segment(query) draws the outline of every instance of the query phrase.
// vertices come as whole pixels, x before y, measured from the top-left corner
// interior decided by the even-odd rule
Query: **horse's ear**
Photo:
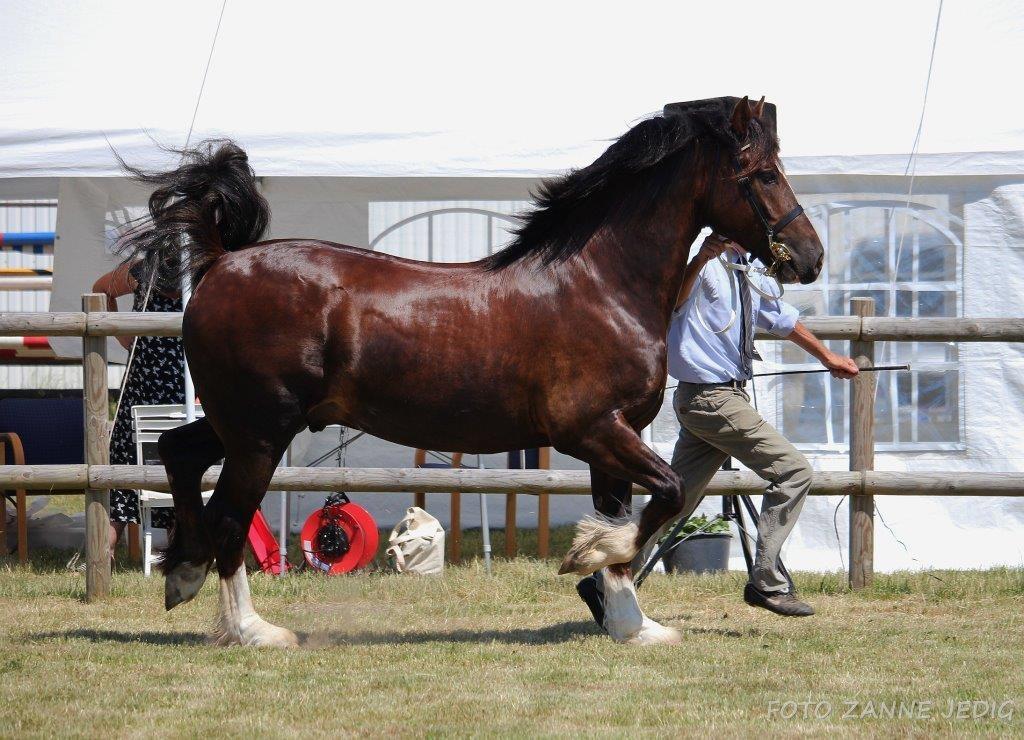
[[[753,117],[760,120],[762,116],[764,109],[765,100],[765,96],[762,96],[761,98],[754,108],[753,113]]]
[[[746,138],[749,125],[753,115],[748,97],[744,95],[744,98],[737,103],[731,117],[731,127],[733,131],[741,140]]]

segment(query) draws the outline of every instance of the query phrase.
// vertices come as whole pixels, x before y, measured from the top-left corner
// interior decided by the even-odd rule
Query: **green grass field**
[[[255,602],[264,617],[298,631],[304,646],[292,651],[214,648],[205,643],[217,600],[212,577],[196,601],[167,613],[162,610],[162,580],[122,569],[115,573],[112,598],[100,604],[83,603],[84,577],[61,569],[62,558],[40,556],[30,568],[0,567],[0,734],[5,736],[438,735],[748,735],[754,732],[816,735],[834,731],[869,734],[1024,733],[1024,617],[1024,570],[882,575],[868,591],[847,593],[840,575],[799,575],[798,585],[820,614],[807,620],[786,620],[742,604],[740,574],[696,577],[653,576],[641,592],[647,613],[682,630],[686,642],[680,647],[635,648],[615,645],[593,625],[573,589],[574,579],[555,576],[556,561],[497,561],[490,577],[477,561],[450,569],[440,580],[374,573],[334,578],[302,573],[279,581],[259,574],[251,578]],[[943,718],[950,701],[996,702],[995,716],[976,719]],[[872,718],[899,702],[917,707],[914,718]],[[934,702],[926,719],[919,702]]]

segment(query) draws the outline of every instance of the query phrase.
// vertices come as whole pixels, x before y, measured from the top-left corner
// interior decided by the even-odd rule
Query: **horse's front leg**
[[[584,576],[611,565],[630,563],[652,536],[682,508],[684,501],[682,483],[669,465],[644,443],[620,412],[616,411],[587,429],[586,434],[570,446],[559,440],[559,448],[588,463],[612,478],[640,485],[652,493],[652,500],[640,514],[616,519],[606,516],[586,518],[578,524],[576,537],[561,566],[559,574],[574,572]]]
[[[287,629],[273,625],[259,616],[253,607],[243,555],[248,532],[254,515],[268,487],[277,458],[263,451],[236,453],[229,451],[214,493],[204,512],[207,530],[212,537],[220,579],[218,624],[215,636],[218,645],[293,647],[298,645],[296,635]]]
[[[591,428],[579,444],[567,450],[606,475],[593,478],[603,490],[594,492],[595,504],[604,517],[584,519],[578,526],[576,537],[560,568],[560,574],[573,572],[585,575],[600,570],[604,612],[603,625],[615,641],[633,644],[659,644],[680,642],[682,636],[675,630],[661,625],[645,616],[639,605],[629,564],[646,543],[683,506],[682,485],[670,467],[647,446],[617,411],[607,419]],[[613,502],[609,496],[620,480],[640,484],[652,492],[653,498],[640,517],[609,519]],[[625,501],[625,491],[614,490],[616,500]]]

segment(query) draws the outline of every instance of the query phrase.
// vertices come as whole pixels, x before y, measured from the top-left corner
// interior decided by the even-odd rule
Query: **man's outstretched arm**
[[[848,379],[855,377],[860,371],[852,359],[835,353],[830,350],[808,329],[799,320],[787,338],[806,351],[820,361],[824,367],[828,368],[833,376],[837,378]]]

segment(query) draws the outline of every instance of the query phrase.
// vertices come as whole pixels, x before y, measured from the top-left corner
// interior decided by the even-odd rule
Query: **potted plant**
[[[666,572],[686,572],[701,573],[727,570],[732,535],[728,521],[719,516],[710,518],[705,515],[698,515],[690,518],[676,537],[677,543],[667,551],[663,557]]]

